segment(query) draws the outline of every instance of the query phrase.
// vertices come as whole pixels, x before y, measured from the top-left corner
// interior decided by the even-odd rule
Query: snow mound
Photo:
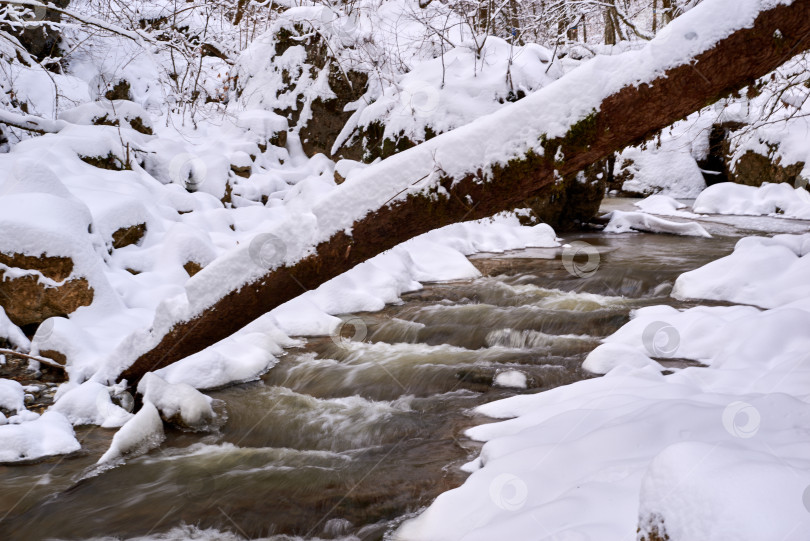
[[[749,237],[739,240],[732,254],[678,277],[671,295],[677,299],[700,299],[723,300],[769,308],[786,305],[796,300],[810,297],[810,283],[807,279],[810,271],[810,234],[800,235],[778,235],[772,238]]]
[[[686,208],[685,204],[679,202],[673,198],[666,195],[655,194],[633,204],[640,209],[639,210],[646,213],[664,216],[676,216],[693,218],[697,216],[696,214],[681,210],[681,209]]]
[[[659,194],[672,197],[687,198],[694,198],[706,187],[706,183],[699,167],[693,156],[686,150],[677,147],[676,141],[673,141],[662,149],[650,148],[643,150],[637,147],[632,147],[624,150],[617,158],[617,165],[625,164],[620,172],[633,178],[623,182],[622,191],[634,194]]]
[[[131,413],[112,402],[111,393],[114,389],[93,381],[88,381],[78,385],[65,383],[59,391],[58,398],[50,410],[62,413],[69,419],[73,425],[96,425],[106,428],[119,428],[133,417]],[[69,389],[65,392],[63,388]]]
[[[74,124],[87,125],[95,125],[104,124],[136,129],[144,133],[151,133],[153,126],[150,116],[142,107],[129,100],[106,100],[87,103],[61,113],[58,118]]]
[[[523,389],[527,388],[527,377],[525,373],[517,370],[507,370],[498,373],[494,379],[494,384],[498,386],[512,388],[518,388]]]
[[[664,369],[660,364],[653,360],[646,354],[642,352],[637,348],[629,345],[613,343],[608,343],[599,346],[588,355],[582,365],[584,369],[590,372],[598,374],[605,374],[618,366],[629,366],[635,368],[651,367],[660,370]]]
[[[24,397],[25,393],[23,387],[19,382],[7,379],[0,379],[0,408],[13,412],[16,412],[25,409],[24,402]]]
[[[810,192],[801,187],[796,188],[786,183],[765,183],[759,187],[755,187],[732,183],[721,183],[709,187],[698,196],[693,205],[694,212],[700,213],[750,215],[768,215],[810,220]]]
[[[0,462],[14,462],[24,460],[32,460],[54,455],[70,453],[79,450],[81,446],[76,438],[70,421],[63,415],[57,412],[48,411],[34,420],[20,424],[9,424],[0,426]]]
[[[693,222],[676,222],[659,218],[643,212],[628,212],[615,210],[607,215],[611,218],[603,231],[610,233],[622,233],[638,231],[710,238],[712,237],[701,225]]]
[[[153,404],[159,411],[162,418],[186,428],[198,429],[208,425],[216,415],[211,407],[212,399],[185,383],[169,384],[159,376],[150,372],[141,379],[138,386],[138,392],[143,396],[144,400]]]

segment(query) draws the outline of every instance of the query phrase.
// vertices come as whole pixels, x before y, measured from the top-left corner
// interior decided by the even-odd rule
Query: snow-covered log
[[[174,302],[160,308],[150,331],[131,336],[117,352],[123,377],[134,383],[147,373],[198,351],[233,333],[264,313],[412,237],[455,222],[483,218],[516,206],[549,186],[624,147],[639,142],[672,123],[763,76],[810,46],[810,0],[707,0],[668,25],[645,48],[610,57],[598,57],[545,88],[506,108],[358,172],[314,206],[311,214],[294,217],[227,256],[212,263],[188,282],[186,304]]]

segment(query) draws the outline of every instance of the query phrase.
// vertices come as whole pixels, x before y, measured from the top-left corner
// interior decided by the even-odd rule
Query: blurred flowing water
[[[470,281],[427,285],[423,290],[403,296],[403,303],[376,313],[356,314],[367,328],[363,341],[311,338],[304,348],[290,350],[262,380],[212,392],[229,419],[217,433],[205,435],[169,431],[166,443],[159,449],[93,477],[82,477],[107,447],[114,431],[93,427],[77,428],[84,449],[76,455],[28,465],[0,466],[0,534],[1,539],[83,539],[103,536],[213,539],[269,537],[275,539],[382,539],[405,518],[427,506],[438,494],[465,482],[460,466],[476,457],[481,445],[463,437],[465,428],[491,421],[472,412],[477,405],[521,393],[535,393],[590,377],[579,367],[589,351],[628,320],[630,310],[652,304],[687,306],[668,297],[675,277],[730,252],[736,239],[728,236],[710,239],[638,234],[612,236],[595,233],[565,239],[585,241],[599,250],[599,268],[578,278],[563,266],[559,250],[535,249],[500,255],[480,255],[471,259],[484,276]],[[527,390],[495,386],[495,377],[507,369],[525,374]]]

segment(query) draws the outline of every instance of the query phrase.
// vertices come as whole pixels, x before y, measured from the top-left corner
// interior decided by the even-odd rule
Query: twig
[[[11,350],[0,348],[0,354],[18,356],[26,359],[33,360],[64,371],[66,370],[66,367],[51,359],[35,356],[25,354],[21,353]]]

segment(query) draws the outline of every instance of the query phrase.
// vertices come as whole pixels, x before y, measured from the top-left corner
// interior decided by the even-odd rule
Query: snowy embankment
[[[728,539],[747,541],[804,539],[810,526],[810,339],[810,289],[810,234],[741,239],[731,255],[678,277],[672,295],[682,299],[713,299],[759,306],[701,306],[680,311],[668,306],[645,307],[634,312],[631,321],[597,347],[585,360],[585,368],[607,375],[534,395],[519,396],[478,407],[478,413],[507,420],[468,429],[468,437],[487,442],[469,469],[476,470],[462,487],[443,494],[420,516],[404,524],[397,538],[427,540],[522,538],[530,531],[534,540],[633,540],[654,534],[673,541]],[[665,370],[656,360],[690,359],[706,366]]]

